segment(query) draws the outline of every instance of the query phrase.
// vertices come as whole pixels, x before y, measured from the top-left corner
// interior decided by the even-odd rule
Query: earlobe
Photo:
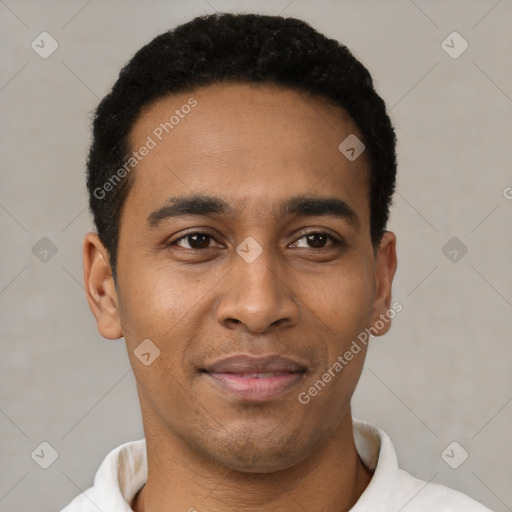
[[[378,334],[376,335],[382,335],[389,331],[391,324],[391,317],[389,313],[391,307],[392,285],[397,266],[396,245],[396,236],[391,231],[386,231],[383,235],[377,252],[375,268],[375,281],[376,287],[375,291],[374,310],[372,321],[372,325]]]
[[[117,294],[113,280],[108,252],[96,233],[91,232],[86,235],[83,245],[84,284],[90,309],[96,319],[98,332],[105,338],[110,339],[118,339],[123,336],[118,309],[118,303]]]

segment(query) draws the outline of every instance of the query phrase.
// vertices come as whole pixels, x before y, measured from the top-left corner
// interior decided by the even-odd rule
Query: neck
[[[179,440],[165,436],[146,434],[148,461],[148,478],[146,484],[132,502],[131,507],[136,512],[153,512],[158,510],[195,512],[205,510],[212,512],[224,512],[236,509],[252,512],[267,512],[284,509],[290,512],[302,512],[306,510],[321,510],[325,512],[340,512],[348,510],[354,505],[371,480],[371,474],[361,462],[355,446],[351,420],[349,416],[341,425],[334,437],[327,442],[312,455],[293,467],[270,473],[252,473],[237,471],[221,466],[184,447]]]

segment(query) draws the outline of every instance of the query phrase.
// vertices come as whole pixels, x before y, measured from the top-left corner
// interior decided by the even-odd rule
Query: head
[[[224,14],[201,17],[155,38],[138,52],[123,69],[111,92],[102,100],[95,115],[87,181],[97,234],[88,234],[84,244],[85,279],[89,302],[102,335],[113,340],[124,335],[136,379],[145,423],[159,439],[166,437],[227,467],[257,472],[283,469],[313,454],[350,414],[350,400],[362,370],[366,343],[338,373],[332,367],[366,328],[382,335],[389,327],[389,320],[378,330],[374,325],[390,309],[391,285],[396,266],[394,235],[386,230],[396,173],[395,135],[383,102],[375,91],[368,71],[343,45],[320,34],[300,20],[269,16]],[[287,380],[274,384],[284,388],[270,398],[233,392],[234,382],[225,382],[222,359],[231,356],[282,357],[296,367]],[[297,398],[320,380],[325,384],[307,404]],[[357,153],[346,153],[345,140]],[[321,379],[330,370],[331,379]]]

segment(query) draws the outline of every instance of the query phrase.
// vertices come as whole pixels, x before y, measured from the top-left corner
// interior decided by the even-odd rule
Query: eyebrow
[[[152,212],[146,219],[151,228],[155,228],[167,219],[184,216],[218,216],[230,213],[232,209],[227,202],[219,197],[195,194],[193,195],[168,198],[163,206]],[[330,216],[343,220],[356,227],[360,225],[359,218],[353,209],[344,201],[335,197],[294,196],[287,199],[279,205],[277,210],[273,210],[275,217],[297,216],[308,217]]]

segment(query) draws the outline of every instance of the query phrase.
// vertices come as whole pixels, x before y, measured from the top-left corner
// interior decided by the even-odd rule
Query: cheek
[[[128,353],[138,386],[145,403],[151,403],[153,408],[162,408],[169,400],[176,404],[184,404],[188,395],[187,369],[182,366],[187,345],[190,315],[199,298],[196,293],[188,293],[186,288],[175,279],[163,278],[162,273],[146,270],[123,275],[124,281],[120,283],[120,316]]]
[[[130,267],[125,266],[123,273],[119,272],[119,311],[125,339],[131,345],[142,339],[149,338],[161,341],[167,332],[171,330],[173,326],[178,325],[178,321],[190,307],[189,305],[193,299],[183,288],[180,282],[166,278],[148,266],[137,266],[134,261]]]
[[[375,283],[370,265],[360,264],[353,266],[347,266],[331,273],[326,274],[322,279],[309,281],[312,283],[308,292],[308,301],[315,315],[329,325],[333,331],[343,337],[356,334],[367,326],[371,319],[375,289]]]
[[[187,365],[189,351],[195,349],[201,338],[199,332],[208,332],[205,326],[213,317],[212,294],[215,294],[215,284],[219,282],[223,274],[213,271],[203,278],[167,264],[137,266],[134,258],[120,280],[120,313],[121,323],[128,350],[132,353],[141,342],[146,339],[152,340],[161,352],[157,363],[166,371],[186,379],[189,373]]]

